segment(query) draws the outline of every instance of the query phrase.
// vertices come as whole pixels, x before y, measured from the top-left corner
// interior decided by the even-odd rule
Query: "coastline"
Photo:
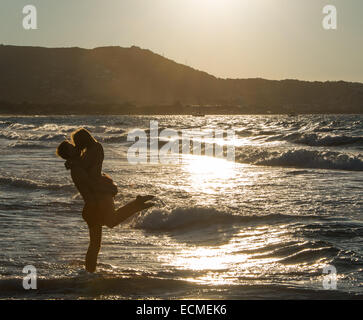
[[[305,112],[264,111],[252,110],[247,111],[239,110],[235,106],[233,109],[223,108],[219,110],[215,108],[211,109],[204,108],[203,110],[198,109],[186,108],[186,109],[170,111],[164,107],[139,107],[132,110],[125,110],[123,109],[119,110],[99,111],[90,109],[86,110],[79,110],[70,108],[65,110],[61,107],[57,108],[59,111],[52,109],[48,111],[35,111],[31,110],[27,111],[23,109],[18,110],[3,110],[0,106],[0,116],[61,116],[65,115],[72,116],[118,116],[122,115],[129,116],[176,116],[178,115],[200,117],[207,116],[228,116],[251,115],[283,115],[288,116],[311,115],[359,115],[363,114],[363,109],[359,112],[338,112],[334,111],[328,112],[324,112],[318,111],[314,112],[310,110]]]

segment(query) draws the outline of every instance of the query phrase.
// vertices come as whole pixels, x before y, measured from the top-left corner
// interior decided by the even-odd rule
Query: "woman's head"
[[[69,141],[68,140],[64,140],[57,148],[56,153],[58,156],[66,160],[72,159],[79,156],[80,154],[79,150]]]
[[[83,149],[88,147],[97,142],[97,140],[91,135],[89,131],[83,128],[79,128],[81,129],[78,129],[71,134],[71,139],[74,144],[78,149],[83,150]]]

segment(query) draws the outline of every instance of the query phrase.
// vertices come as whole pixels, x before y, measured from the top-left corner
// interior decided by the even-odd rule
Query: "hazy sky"
[[[134,45],[149,49],[176,61],[221,77],[240,78],[261,77],[271,79],[293,78],[309,80],[342,80],[363,82],[363,0],[102,0],[0,0],[0,43],[18,45],[31,45],[53,47],[64,47],[75,46],[89,48],[112,45],[127,47]],[[22,26],[22,8],[29,3],[35,5],[38,12],[38,30],[24,30]],[[322,28],[323,7],[329,4],[336,5],[338,12],[338,29],[326,31]]]

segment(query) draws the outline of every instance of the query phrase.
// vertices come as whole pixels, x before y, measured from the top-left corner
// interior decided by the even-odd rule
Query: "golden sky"
[[[21,0],[2,0],[0,6],[0,42],[4,44],[45,46],[50,47],[64,47],[75,46],[89,48],[112,45],[127,47],[134,45],[149,49],[176,61],[224,78],[249,78],[260,77],[270,79],[279,79],[292,78],[306,80],[342,80],[363,82],[363,1],[359,0],[186,0],[108,0],[104,1],[92,0],[36,0],[30,1],[37,9],[38,30],[24,30],[22,26],[23,13],[22,8],[30,2]],[[338,30],[324,30],[322,23],[324,16],[322,11],[324,6],[330,4],[335,5],[338,13]]]

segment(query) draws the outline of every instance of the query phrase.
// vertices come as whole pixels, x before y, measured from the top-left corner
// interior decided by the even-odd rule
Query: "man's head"
[[[64,140],[57,148],[56,153],[58,156],[66,160],[73,159],[79,156],[80,154],[79,150],[69,141],[68,140]]]

